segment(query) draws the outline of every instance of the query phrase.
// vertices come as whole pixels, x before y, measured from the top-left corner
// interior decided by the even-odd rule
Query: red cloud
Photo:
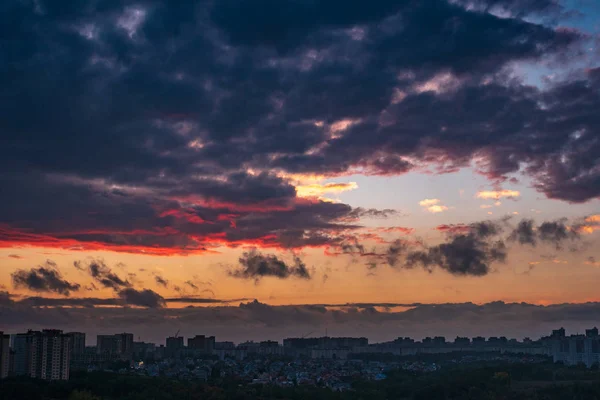
[[[414,232],[414,228],[403,227],[397,226],[399,227],[384,227],[374,228],[378,231],[386,233],[398,233],[408,235],[413,233]]]

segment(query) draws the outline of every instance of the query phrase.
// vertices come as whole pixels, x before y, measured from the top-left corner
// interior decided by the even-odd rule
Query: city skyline
[[[357,334],[385,342],[399,336],[426,337],[432,330],[447,336],[538,336],[558,325],[575,331],[600,324],[600,121],[600,3],[571,0],[434,0],[429,2],[386,0],[374,3],[340,1],[318,2],[226,0],[203,2],[66,2],[8,0],[0,9],[1,81],[4,93],[0,103],[0,331],[13,332],[49,327],[98,335],[137,330],[149,342],[177,330],[189,336],[199,332],[229,340],[291,337],[317,331],[339,336]]]

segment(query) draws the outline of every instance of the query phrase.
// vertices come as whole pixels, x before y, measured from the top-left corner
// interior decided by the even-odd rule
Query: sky
[[[50,327],[96,334],[131,330],[142,340],[160,341],[180,328],[183,335],[216,334],[221,340],[272,339],[310,334],[365,335],[376,341],[429,334],[535,336],[561,324],[575,331],[596,324],[600,315],[600,251],[600,3],[594,0],[433,0],[328,1],[258,0],[180,1],[10,0],[0,3],[0,281],[0,332]]]

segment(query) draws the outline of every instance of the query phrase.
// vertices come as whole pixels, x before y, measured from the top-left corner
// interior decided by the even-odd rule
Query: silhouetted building
[[[395,345],[406,346],[413,345],[415,342],[415,340],[409,337],[398,337],[392,342],[394,346]]]
[[[595,327],[591,329],[586,329],[585,333],[586,337],[591,338],[600,336],[599,335],[599,333],[598,328]]]
[[[85,353],[86,338],[86,334],[81,332],[70,332],[65,334],[69,336],[70,340],[69,347],[70,345],[71,356],[79,356]]]
[[[210,353],[214,350],[215,346],[215,337],[211,336],[207,337],[203,335],[197,335],[193,338],[188,338],[188,348],[205,353]]]
[[[0,379],[8,377],[10,369],[10,360],[11,356],[10,351],[10,335],[4,333],[0,331]]]
[[[129,333],[120,333],[122,334],[108,335],[97,335],[97,353],[100,354],[111,357],[120,358],[124,360],[131,360],[133,357],[133,334]]]
[[[560,327],[562,328],[555,330],[552,331],[551,337],[554,338],[564,338],[566,337],[566,333],[564,328]]]
[[[220,350],[233,350],[235,349],[235,345],[233,342],[227,341],[223,341],[225,342],[215,342],[215,349]]]
[[[14,336],[13,341],[14,358],[13,373],[20,376],[23,375],[28,375],[29,371],[29,364],[32,336],[32,330],[27,333],[20,333]]]
[[[69,336],[64,334],[59,330],[44,330],[42,331],[29,331],[23,334],[17,334],[14,341],[15,353],[15,374],[20,375],[25,375],[35,378],[50,380],[69,380],[70,364]]]
[[[471,341],[470,340],[468,337],[456,337],[454,341],[454,344],[460,346],[469,346]]]
[[[437,336],[438,337],[430,338],[432,337],[427,337],[422,340],[422,343],[425,345],[436,346],[443,345],[447,342],[446,341],[445,337]]]
[[[600,339],[597,328],[586,330],[586,335],[572,335],[567,337],[564,331],[559,335],[552,334],[551,339],[551,352],[554,362],[562,362],[568,365],[572,365],[583,364],[589,367],[600,363]]]
[[[155,343],[137,342],[133,342],[133,350],[134,358],[139,360],[140,359],[154,358],[156,347]]]
[[[287,338],[283,340],[283,344],[284,348],[298,349],[351,349],[355,347],[361,347],[368,346],[368,339],[364,337],[359,338],[345,337],[327,337],[311,338]]]
[[[485,345],[486,341],[487,340],[483,337],[480,336],[472,338],[472,344],[476,346],[480,346]]]
[[[168,337],[166,340],[165,357],[174,357],[178,355],[180,351],[180,350],[184,348],[184,338],[179,336],[175,337]]]

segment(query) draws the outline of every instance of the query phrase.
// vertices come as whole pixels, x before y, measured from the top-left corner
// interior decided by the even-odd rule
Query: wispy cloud
[[[347,183],[329,183],[323,184],[315,183],[304,185],[296,186],[296,192],[299,197],[322,197],[328,194],[336,194],[356,189],[358,188],[358,184],[355,182],[349,182]]]

